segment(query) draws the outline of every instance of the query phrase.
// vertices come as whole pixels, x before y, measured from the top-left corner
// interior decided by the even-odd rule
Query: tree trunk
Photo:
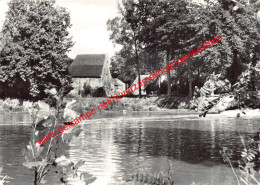
[[[238,65],[238,61],[237,58],[238,60],[237,51],[232,45],[233,59],[231,66],[228,69],[228,78],[231,83],[231,85],[234,85],[236,83],[237,79],[237,78],[241,73],[241,68],[239,64]]]
[[[138,77],[138,82],[142,81],[141,80],[141,76],[140,78],[141,74],[140,76],[140,70],[138,65],[137,69]],[[142,86],[140,89],[139,87],[139,97],[140,99],[142,95],[141,92]]]
[[[252,67],[255,67],[258,60],[259,51],[259,47],[257,44],[254,48],[254,53],[252,63]],[[257,88],[256,85],[257,83],[255,71],[254,70],[252,76],[251,74],[251,79],[252,89],[254,92]]]
[[[231,70],[233,71],[231,75],[232,77],[233,83],[231,82],[232,84],[236,84],[235,83],[237,80],[238,76],[239,76],[241,71],[240,70],[242,69],[239,69],[238,58],[238,56],[237,49],[233,49],[233,64],[235,65],[233,65]]]
[[[198,67],[198,71],[197,80],[197,84],[195,85],[199,86],[199,82],[200,72],[199,64]]]
[[[254,48],[253,60],[252,61],[252,66],[255,67],[257,59],[257,44]]]
[[[192,99],[192,83],[191,70],[191,66],[190,61],[188,61],[188,65],[189,79],[189,98]]]
[[[167,93],[168,99],[171,95],[171,84],[170,73],[170,69],[167,75]],[[170,56],[169,57],[170,54],[168,49],[166,52],[166,68],[169,64]]]
[[[142,81],[141,80],[140,75],[141,75],[140,72],[140,64],[138,52],[137,47],[137,42],[135,39],[135,53],[136,57],[135,55],[136,59],[137,68],[138,78],[138,82]],[[139,98],[141,98],[142,94],[141,93],[141,89],[143,88],[139,88]]]
[[[35,166],[35,174],[34,185],[38,185],[38,174],[37,170],[38,170]]]
[[[4,98],[7,98],[7,91],[6,86],[6,82],[4,82]]]

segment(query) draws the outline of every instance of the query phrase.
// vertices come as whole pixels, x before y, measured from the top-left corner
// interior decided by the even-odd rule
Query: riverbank
[[[125,97],[105,108],[104,111],[156,111],[172,109],[181,109],[185,108],[188,102],[187,98],[180,97],[176,97],[166,98],[164,95],[159,97],[145,97],[139,98],[129,97]],[[0,112],[4,113],[27,112],[29,107],[31,107],[33,103],[32,101],[27,101],[8,98],[4,100],[0,100]],[[106,98],[65,98],[63,101],[68,102],[72,100],[76,100],[76,107],[75,105],[76,110],[83,111],[91,110],[106,101]],[[45,106],[46,111],[50,110],[47,104],[43,103],[43,101],[39,101],[42,105],[46,105]]]
[[[227,110],[220,113],[221,116],[230,117],[238,117],[236,118],[245,117],[260,117],[260,109],[245,109],[239,110],[241,109],[236,109],[234,110]]]
[[[124,111],[122,110],[129,111],[157,111],[171,109],[183,109],[187,107],[188,102],[188,98],[180,97],[174,97],[168,98],[164,96],[159,96],[161,97],[152,97],[132,98],[128,98],[124,97],[110,105],[103,110],[108,111]],[[85,110],[89,110],[97,108],[97,106],[101,104],[105,101],[106,101],[106,98],[77,98],[76,100],[78,104],[78,109],[81,108]],[[71,101],[72,99],[73,98],[68,98],[64,100],[67,101]]]
[[[1,100],[0,98],[0,112],[5,113],[22,112],[26,112],[29,110],[26,110],[30,103],[31,106],[33,104],[28,101],[24,101],[16,99],[12,99],[8,98],[4,100]]]
[[[102,110],[106,112],[135,111],[148,111],[158,112],[163,111],[170,112],[175,109],[180,109],[178,110],[184,109],[188,110],[187,105],[189,101],[187,98],[181,97],[173,97],[169,98],[163,97],[145,97],[141,98],[123,98]],[[28,107],[32,106],[33,102],[28,101],[24,101],[16,99],[8,99],[10,98],[4,100],[0,100],[0,113],[15,113],[28,112]],[[72,108],[79,112],[85,112],[97,107],[98,105],[103,103],[107,98],[77,98],[75,104]],[[219,114],[214,114],[221,115],[227,117],[239,117],[256,116],[260,116],[260,109],[248,109],[242,110],[236,109],[234,110],[228,110],[224,111]],[[47,104],[40,100],[41,104],[45,106],[44,111],[51,111],[51,108]],[[68,102],[72,100],[72,98],[65,98],[65,102]],[[210,111],[207,115],[212,114]],[[197,111],[198,115],[201,113]]]
[[[124,111],[122,110],[129,111],[157,111],[161,110],[172,109],[185,108],[187,104],[188,100],[185,98],[177,98],[173,97],[169,98],[163,97],[149,97],[135,98],[125,97],[114,103],[112,105],[105,108],[104,111]],[[19,112],[27,112],[28,107],[32,106],[33,102],[7,98],[4,100],[0,100],[0,112],[8,113]],[[90,110],[97,107],[98,105],[103,103],[107,98],[64,98],[65,102],[68,102],[72,100],[76,100],[76,109],[81,111]],[[46,104],[42,101],[38,101],[42,104]],[[48,109],[50,108],[45,108]]]
[[[131,111],[158,111],[165,107],[161,107],[157,104],[161,105],[161,100],[159,98],[155,97],[150,97],[152,98],[123,98],[117,102],[116,102],[104,109],[104,111],[120,111],[124,110]],[[32,106],[33,102],[7,98],[8,99],[2,100],[0,100],[0,112],[5,113],[26,112],[28,111],[28,107]],[[76,102],[74,108],[81,111],[90,110],[94,108],[97,108],[98,105],[103,103],[107,99],[105,98],[65,98],[65,102],[68,102],[72,100],[76,100]],[[40,101],[42,105],[46,105],[46,111],[50,110],[50,108],[48,108],[48,105]]]
[[[122,110],[129,111],[157,111],[161,109],[157,104],[158,98],[156,97],[152,97],[148,98],[123,98],[119,100],[105,108],[104,109],[103,111],[124,111]],[[76,109],[82,109],[83,111],[87,111],[92,109],[96,109],[98,105],[99,105],[106,101],[106,98],[78,98],[77,100],[76,98],[77,105]],[[65,99],[65,101],[70,101],[73,99],[68,99]]]

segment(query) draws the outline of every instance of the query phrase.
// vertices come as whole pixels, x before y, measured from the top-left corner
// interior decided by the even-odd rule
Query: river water
[[[219,153],[222,147],[228,147],[236,151],[233,156],[236,157],[242,149],[241,136],[247,138],[254,135],[260,127],[259,122],[260,118],[228,118],[217,115],[208,115],[204,118],[200,118],[197,114],[181,110],[173,110],[175,111],[157,112],[128,112],[124,114],[120,112],[111,112],[103,113],[91,120],[80,124],[84,131],[67,146],[63,147],[68,150],[67,155],[73,161],[77,161],[82,158],[85,162],[81,170],[89,173],[98,178],[93,184],[98,185],[102,185],[113,184],[118,185],[123,184],[128,177],[134,173],[139,172],[148,173],[148,174],[173,172],[175,184],[185,185],[189,185],[193,183],[204,185],[204,184],[219,185],[231,185],[236,183],[232,170],[223,162]],[[4,167],[3,174],[12,177],[10,184],[19,185],[33,185],[33,171],[21,166],[24,161],[21,151],[28,143],[31,132],[29,123],[30,119],[28,115],[24,113],[18,113],[14,114],[0,114],[0,166]],[[48,181],[47,184],[59,184],[54,173],[50,173],[47,177]]]

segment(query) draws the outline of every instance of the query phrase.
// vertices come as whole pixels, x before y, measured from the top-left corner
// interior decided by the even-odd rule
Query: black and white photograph
[[[0,0],[0,185],[260,185],[260,0]]]

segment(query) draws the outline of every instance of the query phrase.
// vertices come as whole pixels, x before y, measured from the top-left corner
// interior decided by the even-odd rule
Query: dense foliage
[[[82,93],[81,91],[81,96],[84,97],[86,97],[92,94],[93,90],[90,85],[88,85],[85,83],[84,82]]]
[[[62,86],[66,87],[65,92],[66,94],[70,89],[71,78],[68,75],[68,67],[72,61],[66,54],[73,45],[68,30],[71,26],[69,12],[64,8],[55,6],[55,0],[36,1],[32,0],[18,1],[20,0],[11,0],[9,3],[9,9],[6,15],[6,19],[3,26],[1,36],[1,41],[2,49],[0,55],[0,68],[1,96],[3,97],[30,98],[41,99],[47,96],[44,90],[54,87],[59,88]]]
[[[249,4],[242,1],[239,7],[235,2],[226,0],[216,1],[206,0],[204,4],[193,3],[183,0],[170,1],[166,0],[140,0],[136,1],[123,1],[119,6],[119,10],[125,10],[117,17],[107,23],[111,31],[112,29],[111,38],[115,43],[123,46],[119,53],[133,53],[132,57],[133,63],[137,61],[134,51],[135,43],[138,43],[138,61],[139,67],[143,70],[138,70],[143,74],[146,72],[151,73],[153,69],[143,67],[146,62],[153,66],[155,61],[159,67],[165,66],[171,59],[175,59],[190,51],[190,49],[194,49],[204,42],[219,35],[224,39],[221,42],[209,48],[204,52],[194,57],[180,67],[176,68],[171,74],[167,76],[168,81],[168,94],[174,85],[174,95],[187,95],[196,86],[201,87],[206,78],[215,71],[216,74],[221,73],[222,76],[230,81],[232,85],[236,83],[238,76],[244,71],[249,68],[249,63],[254,67],[259,57],[259,26],[255,17],[260,5],[259,1],[251,0]],[[132,64],[126,61],[130,58],[125,55],[120,55],[125,61],[119,65],[121,69],[128,69]],[[147,56],[155,56],[156,60],[146,60],[140,55]],[[124,20],[125,27],[115,26],[119,20]],[[131,32],[132,36],[128,37]],[[163,64],[164,59],[167,61]],[[122,74],[125,71],[121,70]]]
[[[106,92],[104,88],[103,87],[99,87],[93,88],[89,85],[86,85],[86,82],[83,87],[83,90],[79,92],[82,97],[106,97]]]
[[[97,88],[93,90],[92,96],[95,97],[106,97],[106,92],[104,88],[102,87],[97,87]]]
[[[127,58],[122,57],[124,56],[122,52],[119,52],[112,57],[111,62],[112,67],[111,68],[111,75],[114,77],[119,79],[124,82],[129,84],[135,80],[137,75],[136,76],[136,71],[134,67],[133,66],[132,62],[130,59],[132,58],[125,57]]]

